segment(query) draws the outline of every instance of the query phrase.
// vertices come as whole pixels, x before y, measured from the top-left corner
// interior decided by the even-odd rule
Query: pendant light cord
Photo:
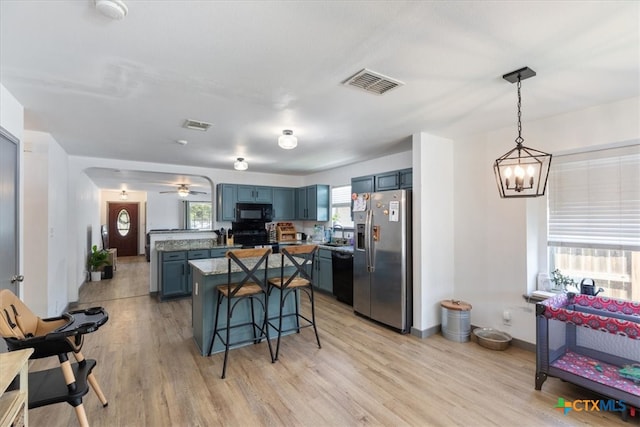
[[[521,80],[519,74],[518,77],[517,86],[518,100],[518,105],[517,103],[518,112],[517,116],[518,120],[517,124],[518,126],[518,137],[514,140],[517,144],[519,150],[524,140],[521,136],[522,127],[521,122]]]

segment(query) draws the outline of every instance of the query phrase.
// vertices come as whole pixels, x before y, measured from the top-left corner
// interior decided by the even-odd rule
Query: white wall
[[[24,251],[28,255],[24,263],[24,276],[29,278],[29,285],[24,288],[23,300],[30,309],[39,316],[45,316],[48,312],[48,297],[47,286],[49,249],[46,238],[47,234],[49,201],[47,196],[48,166],[48,147],[46,143],[33,143],[26,140],[25,144],[28,148],[24,154],[25,175],[24,184],[24,191],[26,195],[24,202],[25,209],[23,219],[25,224],[24,239]]]
[[[69,180],[69,202],[68,206],[69,260],[69,287],[68,291],[69,301],[77,301],[80,286],[87,280],[88,273],[87,262],[90,251],[93,244],[101,245],[100,226],[100,189],[84,174],[80,174]]]
[[[518,199],[500,199],[493,174],[492,165],[495,159],[513,147],[516,133],[515,126],[482,135],[456,139],[454,146],[455,170],[454,224],[455,297],[472,303],[471,323],[478,326],[498,328],[511,333],[514,337],[531,343],[535,343],[535,327],[533,305],[526,303],[522,296],[533,286],[538,269],[546,268],[546,219],[545,198],[532,200]],[[572,150],[589,150],[640,138],[640,97],[522,124],[526,146],[556,154]],[[504,309],[512,313],[511,326],[503,325],[502,318]]]
[[[68,220],[67,214],[69,205],[68,201],[67,154],[56,141],[52,140],[49,145],[49,157],[48,196],[49,200],[48,223],[48,246],[49,250],[48,271],[48,316],[56,316],[62,313],[69,303],[68,278],[68,272],[69,252],[65,249],[69,247]]]
[[[24,184],[25,191],[24,204],[24,249],[27,256],[24,261],[25,276],[30,278],[29,286],[25,287],[24,300],[34,313],[42,317],[58,316],[68,304],[68,240],[67,225],[68,221],[67,176],[67,155],[51,135],[43,132],[25,131],[24,138],[25,151],[24,156],[25,179]]]
[[[424,133],[413,135],[413,296],[413,333],[421,335],[430,334],[436,331],[440,322],[440,300],[453,298],[454,290],[454,201],[453,197],[454,185],[453,141]]]

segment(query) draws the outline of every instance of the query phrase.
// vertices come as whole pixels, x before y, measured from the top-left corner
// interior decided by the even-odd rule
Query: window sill
[[[524,298],[526,302],[534,304],[535,303],[543,301],[547,299],[555,296],[559,293],[540,291],[536,291],[530,294],[523,294],[523,298]]]

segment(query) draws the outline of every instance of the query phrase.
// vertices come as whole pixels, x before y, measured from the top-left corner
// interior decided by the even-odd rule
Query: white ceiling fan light
[[[234,169],[239,171],[243,171],[248,169],[248,163],[241,157],[239,157],[234,163]]]
[[[181,197],[185,198],[190,195],[208,194],[205,192],[201,191],[197,191],[191,190],[187,184],[175,184],[179,186],[178,187],[177,190],[165,191],[161,191],[158,193],[163,194],[176,193]]]
[[[126,16],[128,12],[128,8],[125,3],[121,0],[95,0],[95,6],[98,11],[103,15],[109,18],[116,20],[122,20]]]
[[[184,198],[185,197],[189,196],[190,192],[189,188],[185,185],[182,185],[178,188],[177,192],[179,196]]]
[[[283,135],[281,135],[278,139],[278,144],[281,148],[289,150],[290,149],[294,149],[297,145],[297,137],[293,136],[293,131],[289,130],[283,130]]]

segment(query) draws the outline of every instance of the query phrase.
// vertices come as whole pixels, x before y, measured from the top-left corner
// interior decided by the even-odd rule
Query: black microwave
[[[252,222],[272,222],[273,210],[271,204],[240,203],[236,203],[236,209],[235,222],[243,223]]]

